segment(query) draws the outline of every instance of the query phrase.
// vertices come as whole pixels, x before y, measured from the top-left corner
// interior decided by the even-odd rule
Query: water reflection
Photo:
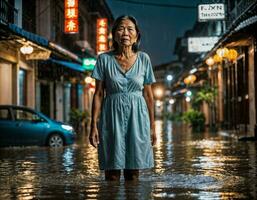
[[[109,199],[202,199],[256,199],[256,164],[256,145],[254,142],[242,143],[230,138],[207,132],[203,133],[192,133],[186,127],[174,125],[170,122],[164,122],[159,119],[156,123],[157,139],[157,144],[154,148],[155,168],[151,170],[146,170],[142,171],[139,182],[125,182],[123,178],[118,182],[105,182],[103,174],[98,168],[97,150],[90,146],[89,147],[86,135],[81,135],[77,143],[74,145],[59,149],[53,149],[41,147],[11,148],[6,148],[0,149],[0,199]]]

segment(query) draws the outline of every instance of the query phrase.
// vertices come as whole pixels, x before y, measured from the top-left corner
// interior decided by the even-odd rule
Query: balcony
[[[3,23],[7,24],[8,23],[12,23],[17,24],[18,14],[18,10],[14,8],[14,6],[9,3],[5,0],[0,0],[0,22]]]
[[[227,27],[230,28],[233,23],[250,7],[254,4],[257,3],[257,0],[242,0],[238,1],[232,0],[234,5],[233,4],[233,8],[229,8],[231,9],[228,14],[227,19]],[[231,6],[230,4],[229,6]]]

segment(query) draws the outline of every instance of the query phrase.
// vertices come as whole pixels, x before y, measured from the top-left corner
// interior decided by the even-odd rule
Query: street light
[[[167,80],[168,81],[172,81],[173,80],[173,76],[169,74],[169,76],[168,74],[166,78]]]
[[[175,103],[175,99],[171,98],[169,101],[169,105],[170,103],[171,105]]]
[[[189,97],[193,94],[192,93],[189,89],[186,93],[186,96]]]
[[[164,89],[161,87],[158,87],[154,88],[153,92],[154,90],[154,95],[157,99],[161,99],[164,95]]]
[[[186,97],[185,101],[186,99],[186,102],[190,102],[191,100],[191,98],[190,97]]]

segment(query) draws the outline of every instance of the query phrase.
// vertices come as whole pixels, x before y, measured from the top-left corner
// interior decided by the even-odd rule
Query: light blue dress
[[[142,92],[145,84],[150,84],[156,81],[153,72],[151,62],[149,56],[143,52],[138,52],[136,60],[128,72],[124,73],[121,67],[116,60],[113,51],[99,55],[94,69],[91,76],[96,79],[104,81],[105,91],[105,96],[103,102],[98,128],[100,140],[98,147],[99,166],[101,170],[120,169],[140,169],[151,168],[154,164],[150,133],[150,124],[148,108]]]

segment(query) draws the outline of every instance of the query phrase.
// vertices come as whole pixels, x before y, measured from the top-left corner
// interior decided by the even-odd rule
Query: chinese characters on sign
[[[96,42],[97,46],[96,50],[97,52],[95,53],[99,54],[108,50],[108,23],[107,18],[101,18],[97,19],[97,38],[96,36],[97,41]]]
[[[79,29],[78,18],[78,0],[65,0],[65,9],[64,14],[65,14],[64,31],[66,33],[78,33]]]

